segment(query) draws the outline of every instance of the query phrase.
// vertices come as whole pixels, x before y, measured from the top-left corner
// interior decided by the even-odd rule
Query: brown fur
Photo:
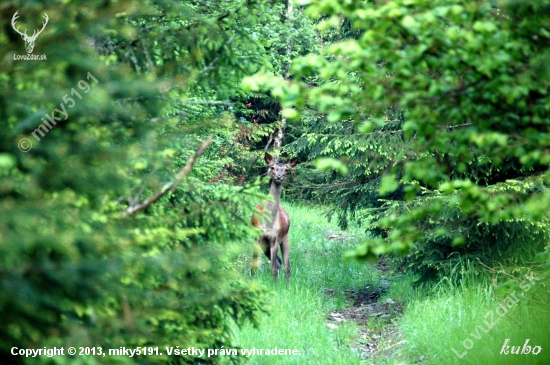
[[[285,267],[285,277],[289,282],[291,272],[289,256],[289,243],[288,234],[290,227],[290,219],[288,214],[280,204],[280,196],[282,189],[282,183],[287,169],[294,167],[297,163],[297,159],[293,159],[290,163],[286,164],[274,162],[269,154],[266,153],[265,159],[270,167],[268,174],[271,179],[271,183],[270,194],[275,202],[265,202],[256,206],[257,212],[252,215],[251,221],[254,226],[264,230],[257,241],[261,249],[271,262],[271,268],[273,279],[277,278],[279,269],[283,262]],[[253,271],[257,266],[257,251],[253,256]],[[280,247],[283,260],[277,255]],[[261,219],[265,215],[271,217],[266,221]]]

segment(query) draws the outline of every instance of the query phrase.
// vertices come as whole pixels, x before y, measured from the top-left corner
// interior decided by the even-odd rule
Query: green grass
[[[461,281],[444,279],[435,287],[416,291],[415,299],[409,303],[400,322],[400,330],[406,342],[392,363],[398,364],[411,363],[422,358],[422,364],[484,364],[519,365],[550,364],[550,309],[547,305],[550,294],[547,283],[539,281],[521,296],[522,289],[518,288],[516,295],[519,300],[514,304],[503,296],[497,295],[492,278],[486,275],[474,275],[474,270],[470,267],[462,276]],[[528,346],[541,346],[543,350],[537,355],[499,354],[506,338],[510,339],[510,346],[523,346],[526,339],[530,340]],[[501,317],[496,311],[500,303],[508,303],[512,307],[506,312],[500,308]],[[496,324],[489,329],[486,322]],[[542,273],[535,275],[542,278]]]
[[[264,258],[265,265],[260,268],[255,279],[263,283],[272,291],[270,313],[259,320],[261,324],[258,330],[249,325],[235,330],[236,342],[241,348],[272,349],[296,349],[302,354],[298,356],[252,356],[248,364],[359,364],[361,360],[357,349],[354,349],[354,340],[357,336],[355,325],[351,323],[345,323],[336,329],[330,329],[327,325],[327,318],[330,312],[346,306],[344,290],[378,283],[379,279],[377,272],[372,266],[355,262],[343,264],[341,258],[343,253],[353,248],[356,243],[355,238],[329,240],[329,234],[338,230],[335,224],[330,224],[320,216],[322,212],[319,208],[296,206],[285,203],[284,205],[291,218],[290,243],[290,258],[292,270],[291,284],[286,285],[282,269],[278,282],[272,282],[269,262]],[[352,231],[345,234],[360,237],[360,231]]]
[[[272,282],[269,262],[263,257],[264,264],[252,280],[260,282],[271,290],[269,313],[260,318],[260,327],[256,329],[251,326],[235,327],[235,343],[243,349],[298,349],[300,356],[251,356],[248,364],[329,364],[426,365],[479,364],[520,365],[550,364],[550,309],[547,305],[550,298],[548,282],[541,281],[532,286],[506,314],[499,319],[497,324],[486,333],[479,327],[486,328],[487,313],[494,312],[505,298],[497,294],[495,283],[502,283],[502,276],[483,274],[467,263],[457,267],[453,278],[445,278],[435,285],[413,288],[412,283],[416,278],[409,275],[395,274],[391,277],[392,284],[388,292],[379,299],[383,303],[388,298],[403,303],[405,310],[402,316],[397,318],[398,335],[394,334],[386,339],[385,322],[368,321],[369,331],[379,332],[378,347],[385,350],[374,359],[362,359],[356,345],[360,340],[356,323],[345,322],[338,329],[331,329],[326,325],[329,312],[350,306],[344,295],[344,290],[364,288],[369,285],[378,286],[381,279],[380,274],[373,266],[356,262],[342,263],[341,258],[343,253],[353,248],[365,234],[357,228],[345,233],[346,239],[329,240],[328,235],[339,231],[334,223],[328,223],[321,216],[322,208],[298,206],[284,203],[291,218],[290,244],[292,275],[291,284],[286,284],[282,269],[278,282]],[[543,350],[537,355],[499,355],[506,338],[510,339],[510,346],[522,346],[528,338],[530,347],[541,346]],[[513,268],[515,276],[523,275],[528,268]],[[473,345],[465,355],[464,340],[469,345]],[[453,347],[463,357],[459,358],[453,351]]]

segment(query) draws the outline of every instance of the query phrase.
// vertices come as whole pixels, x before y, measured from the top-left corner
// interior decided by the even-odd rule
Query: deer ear
[[[287,164],[291,167],[293,167],[297,165],[298,163],[298,158],[296,157],[294,158]]]
[[[264,158],[265,162],[269,165],[271,164],[272,160],[272,156],[268,153],[266,151]]]

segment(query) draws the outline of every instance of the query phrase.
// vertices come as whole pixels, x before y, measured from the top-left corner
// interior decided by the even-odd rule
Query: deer
[[[273,202],[267,200],[257,205],[256,208],[257,212],[252,215],[251,221],[254,226],[263,230],[257,242],[261,249],[271,262],[271,271],[273,280],[277,279],[278,273],[281,265],[284,261],[286,281],[290,282],[291,269],[289,259],[289,240],[288,235],[290,227],[290,219],[288,214],[280,203],[283,182],[287,171],[297,165],[298,159],[294,158],[288,163],[281,162],[274,160],[270,154],[266,152],[264,158],[269,167],[267,174],[270,179],[270,188],[269,195],[273,198]],[[257,266],[258,254],[256,250],[253,255],[253,273]],[[268,214],[268,221],[259,219],[265,210]],[[280,247],[283,260],[277,255]]]
[[[45,28],[47,24],[49,19],[46,13],[44,16],[45,20],[43,23],[42,29],[38,31],[34,29],[32,36],[27,36],[27,30],[24,32],[19,31],[19,27],[16,27],[15,23],[18,16],[18,11],[16,11],[12,18],[11,24],[13,28],[17,33],[21,35],[25,43],[25,47],[28,54],[32,53],[34,48],[36,39],[42,32]]]

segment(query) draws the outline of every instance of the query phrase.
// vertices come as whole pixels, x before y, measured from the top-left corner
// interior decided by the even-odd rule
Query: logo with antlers
[[[13,28],[17,33],[21,35],[25,43],[25,47],[28,54],[32,53],[35,45],[35,42],[37,38],[45,28],[47,24],[49,19],[46,13],[44,16],[45,20],[43,24],[42,29],[38,31],[34,29],[32,36],[29,36],[26,34],[27,30],[24,32],[19,31],[19,27],[16,27],[16,20],[18,17],[18,10],[13,16],[11,23]]]

